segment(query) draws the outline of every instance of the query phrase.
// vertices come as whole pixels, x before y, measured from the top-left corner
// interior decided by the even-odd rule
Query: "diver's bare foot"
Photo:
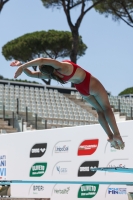
[[[125,143],[123,141],[121,136],[119,135],[114,135],[113,137],[113,141],[117,143],[120,149],[124,149],[125,145]]]

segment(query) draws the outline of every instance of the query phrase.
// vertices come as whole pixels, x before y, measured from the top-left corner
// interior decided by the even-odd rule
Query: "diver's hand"
[[[125,147],[125,143],[123,141],[121,136],[119,135],[114,135],[113,137],[113,141],[117,142],[118,146],[119,144],[120,149],[122,149],[122,151]]]
[[[22,66],[18,67],[17,71],[15,73],[14,78],[16,78],[21,75],[21,74],[23,70]]]
[[[16,60],[12,62],[11,61],[10,66],[14,67],[22,65],[21,64],[21,62],[17,60]]]
[[[108,143],[109,141],[112,148],[113,146],[115,149],[119,149],[120,150],[121,149],[122,151],[125,147],[125,143],[123,141],[121,136],[119,135],[114,135],[112,139],[112,137],[108,139]]]

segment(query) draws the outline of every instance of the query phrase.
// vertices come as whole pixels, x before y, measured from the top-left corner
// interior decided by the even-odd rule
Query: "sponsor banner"
[[[129,167],[129,159],[128,158],[118,159],[120,158],[116,159],[113,159],[110,161],[109,162],[107,165],[107,168],[117,168],[115,167],[124,168],[129,168],[127,167],[132,168],[131,164]],[[110,171],[104,173],[107,175],[111,173],[114,173]],[[121,174],[121,173],[117,173],[117,177],[122,175]]]
[[[56,189],[54,189],[54,192],[53,190],[54,194],[57,194],[63,195],[67,194],[68,196],[70,189],[70,187],[65,187],[61,189],[60,188]]]
[[[47,143],[40,143],[36,144],[31,148],[30,153],[30,158],[38,157],[42,157],[45,153],[47,148]]]
[[[131,197],[128,199],[129,193],[130,195],[133,191],[133,186],[127,185],[117,185],[113,184],[115,185],[110,185],[106,188],[105,193],[105,197],[107,200],[109,200],[107,199],[112,200],[113,197],[113,200],[119,200],[117,199],[121,200],[130,200],[131,198]]]
[[[61,200],[65,199],[63,200],[70,199],[71,199],[71,195],[73,191],[72,192],[71,185],[67,185],[61,184],[63,185],[59,184],[57,184],[53,187],[51,195],[51,199],[55,200],[56,199]]]
[[[16,183],[11,185],[12,187],[11,186],[12,191],[11,189],[11,195],[12,193],[11,197],[17,198],[20,197],[20,199],[25,197],[26,198],[50,198],[51,196],[51,194],[54,184],[37,183],[30,183],[16,184]]]
[[[63,161],[56,163],[52,171],[52,175],[59,177],[63,176],[67,176],[71,173],[70,172],[71,161],[64,161],[62,162]]]
[[[112,164],[112,163],[108,165],[108,168],[126,168],[126,165],[122,163],[118,164]]]
[[[108,194],[115,195],[126,195],[127,193],[127,188],[122,187],[118,188],[119,187],[111,188],[112,187],[108,188]]]
[[[110,200],[112,200],[113,197],[113,200],[119,200],[117,199],[122,200],[130,200],[132,199],[129,194],[131,194],[133,192],[133,188],[132,186],[122,185],[110,185],[106,188],[105,193],[105,199]]]
[[[84,177],[82,176],[86,177],[88,176],[92,176],[97,172],[95,171],[91,171],[91,168],[97,168],[99,165],[99,161],[85,161],[85,162],[81,164],[78,170],[78,177]]]
[[[64,154],[65,152],[65,154],[69,153],[70,149],[70,142],[72,141],[69,140],[67,141],[60,141],[57,143],[55,145],[53,149],[53,154]]]
[[[0,154],[0,180],[5,180],[7,176],[7,154],[3,153],[5,154]]]
[[[97,195],[95,194],[97,194],[99,189],[99,185],[97,184],[92,184],[94,185],[90,184],[84,184],[80,186],[78,193],[78,198],[93,198],[93,197]]]
[[[47,163],[36,163],[34,164],[33,164],[30,170],[30,172],[29,176],[32,177],[39,177],[43,176],[46,171],[47,167]]]
[[[98,146],[98,144],[99,140],[97,139],[92,139],[90,140],[84,140],[79,146],[78,151],[77,155],[78,153],[78,156],[90,155],[94,154]]]
[[[105,154],[104,152],[105,144],[107,144],[107,137],[100,125],[82,126],[74,127],[70,127],[62,129],[54,129],[34,131],[28,132],[19,133],[9,134],[2,134],[0,138],[0,163],[1,161],[0,171],[1,179],[14,180],[38,181],[42,180],[47,181],[47,180],[60,182],[61,181],[68,181],[73,182],[82,180],[95,181],[112,182],[132,182],[133,178],[133,174],[129,174],[114,172],[116,173],[109,172],[91,171],[91,166],[92,168],[99,167],[119,167],[133,168],[133,163],[132,152],[133,148],[131,142],[133,138],[132,129],[133,131],[133,121],[131,122],[126,121],[118,124],[123,135],[128,133],[128,139],[126,145],[130,153],[123,154],[124,150],[120,150],[118,154],[113,153]],[[100,140],[99,141],[98,146],[96,150],[92,155],[88,155],[80,156],[77,155],[79,146],[83,142],[87,140],[92,140],[92,137]],[[47,143],[47,147],[45,152],[42,157],[36,157],[30,158],[30,151],[35,153],[30,149],[36,149],[36,144]],[[81,184],[80,184],[76,191],[76,198],[77,196],[78,190]],[[1,168],[7,168],[6,170]],[[91,133],[90,135],[87,133]],[[4,149],[6,150],[4,153]],[[38,152],[40,153],[40,149]],[[54,155],[52,154],[54,151]],[[113,155],[112,157],[109,155]]]
[[[30,197],[32,195],[39,196],[37,195],[41,196],[40,195],[44,196],[45,189],[45,185],[43,184],[31,184],[30,188],[29,189],[29,193]]]

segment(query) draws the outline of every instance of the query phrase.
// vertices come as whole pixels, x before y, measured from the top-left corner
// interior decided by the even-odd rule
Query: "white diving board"
[[[102,167],[98,168],[94,168],[90,170],[93,171],[101,171],[112,172],[125,173],[129,173],[133,174],[133,168],[125,168],[117,167],[111,168],[105,167]]]

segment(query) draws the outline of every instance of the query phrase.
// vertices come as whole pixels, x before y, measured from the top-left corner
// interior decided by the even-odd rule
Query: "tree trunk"
[[[77,63],[77,57],[78,51],[79,39],[79,35],[78,30],[75,26],[72,31],[72,48],[70,56],[71,61],[75,63]],[[71,83],[71,87],[74,87],[74,85],[75,84]]]
[[[5,0],[0,0],[0,13],[2,11],[4,4],[8,2],[10,0],[7,0],[3,1]]]

